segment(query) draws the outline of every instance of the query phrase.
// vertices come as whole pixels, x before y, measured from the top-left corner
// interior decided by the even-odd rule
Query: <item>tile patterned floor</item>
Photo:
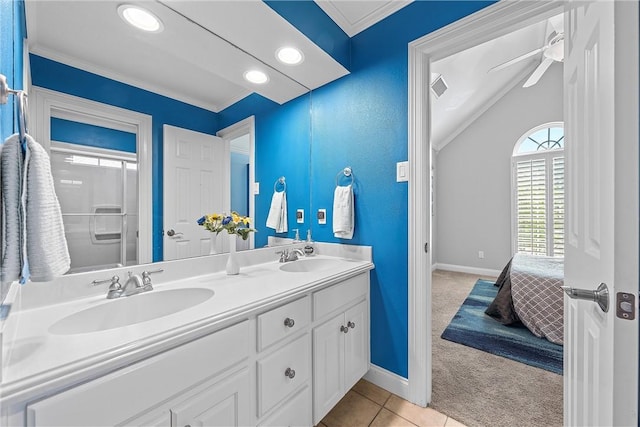
[[[360,380],[332,410],[327,414],[317,427],[363,427],[367,426],[376,427],[465,427],[464,425],[453,419],[430,408],[424,408],[415,405],[365,380]]]

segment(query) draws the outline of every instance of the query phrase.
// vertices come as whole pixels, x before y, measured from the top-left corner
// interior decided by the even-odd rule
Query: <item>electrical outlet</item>
[[[480,259],[484,259],[484,251],[479,251],[478,254],[478,258]]]
[[[303,224],[304,222],[304,209],[297,209],[296,214],[296,222],[299,224]]]
[[[326,224],[326,209],[318,209],[317,215],[318,223],[319,224]]]

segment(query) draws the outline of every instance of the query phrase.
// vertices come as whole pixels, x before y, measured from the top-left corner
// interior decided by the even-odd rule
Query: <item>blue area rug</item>
[[[563,367],[563,346],[553,343],[543,338],[535,337],[521,322],[515,325],[505,326],[484,313],[486,309],[496,296],[498,289],[492,282],[484,280],[478,280],[468,297],[441,336],[444,339],[458,343],[562,375]]]

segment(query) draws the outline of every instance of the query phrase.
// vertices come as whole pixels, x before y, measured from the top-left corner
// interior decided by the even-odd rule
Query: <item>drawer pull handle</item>
[[[353,329],[354,327],[355,329],[355,323],[350,321],[347,324],[348,327]]]
[[[295,323],[294,319],[290,318],[286,318],[284,321],[284,325],[290,328],[292,328],[295,324]]]
[[[344,326],[343,324],[340,329],[340,331],[346,334],[347,332],[348,334],[349,328]]]
[[[295,370],[291,369],[292,368],[287,368],[285,372],[285,376],[289,377],[287,378],[293,379],[295,376]]]

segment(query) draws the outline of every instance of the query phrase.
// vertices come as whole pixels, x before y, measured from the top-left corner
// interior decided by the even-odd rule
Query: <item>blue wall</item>
[[[231,210],[236,212],[243,216],[249,216],[249,155],[232,152],[230,154],[230,160],[231,202]]]
[[[153,184],[153,261],[159,261],[163,259],[162,244],[163,200],[162,190],[163,140],[163,125],[167,124],[200,132],[214,134],[219,129],[217,115],[210,111],[103,77],[32,54],[30,58],[32,83],[37,86],[69,94],[142,113],[152,116]]]
[[[260,195],[256,197],[256,224],[264,224],[270,203],[274,181],[283,174],[287,179],[289,218],[290,228],[295,226],[295,208],[326,208],[330,218],[336,174],[346,166],[352,167],[356,177],[356,233],[350,243],[373,246],[375,269],[372,274],[371,293],[371,362],[403,377],[408,377],[407,212],[408,196],[406,183],[395,183],[395,162],[407,159],[408,94],[407,43],[484,7],[493,2],[417,1],[388,18],[351,39],[349,61],[351,74],[281,106],[254,94],[217,115],[188,105],[67,67],[36,57],[32,57],[34,84],[66,92],[70,82],[75,84],[72,94],[154,115],[154,175],[160,183],[162,122],[210,133],[254,114],[256,118],[256,180],[261,183]],[[157,239],[162,219],[161,187],[157,183],[154,187],[154,260],[161,257],[161,239]],[[334,242],[330,221],[325,227],[310,223],[312,212],[305,212],[306,223],[300,226],[302,233],[311,225],[316,240]],[[256,247],[264,245],[272,231],[256,233]],[[317,7],[313,3],[301,2],[302,8]],[[289,2],[287,9],[300,2]],[[59,81],[68,75],[67,81]]]
[[[0,0],[0,73],[6,76],[8,86],[13,89],[23,89],[23,40],[26,36],[26,29],[23,0]],[[15,98],[14,96],[9,96],[7,104],[0,106],[0,145],[9,136],[18,131]]]
[[[326,208],[331,219],[336,174],[347,166],[351,166],[356,177],[355,189],[356,223],[354,238],[347,243],[373,246],[375,268],[371,277],[371,363],[408,378],[408,309],[407,224],[408,188],[406,183],[396,183],[396,162],[407,160],[408,138],[408,43],[494,2],[417,1],[351,39],[350,74],[312,92],[311,215],[319,208]],[[315,241],[340,242],[333,237],[331,220],[325,225],[312,224]],[[305,10],[310,7],[309,2],[285,2],[288,10],[274,9],[286,17],[291,16],[291,10],[298,3],[302,3]],[[306,27],[299,27],[304,32]]]
[[[51,140],[107,149],[136,153],[137,146],[136,139],[136,134],[128,132],[61,119],[57,118],[52,118],[50,131],[51,135]]]

